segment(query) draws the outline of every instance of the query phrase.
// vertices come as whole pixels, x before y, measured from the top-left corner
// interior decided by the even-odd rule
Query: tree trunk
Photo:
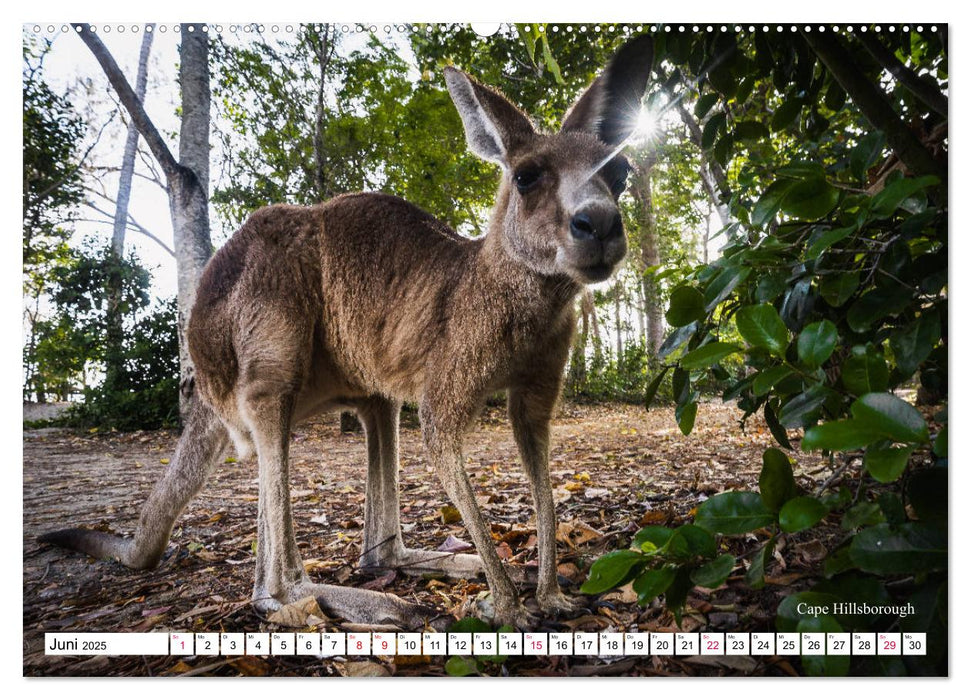
[[[182,24],[181,28],[180,69],[180,83],[182,91],[182,123],[180,131],[180,160],[176,160],[108,50],[97,35],[83,25],[79,35],[96,57],[140,133],[158,161],[166,178],[171,218],[173,223],[178,282],[178,334],[180,350],[180,413],[184,417],[188,411],[192,393],[194,369],[186,347],[185,329],[195,298],[196,287],[203,268],[212,252],[208,213],[210,91],[209,87],[208,38],[201,25]]]
[[[656,162],[657,154],[653,150],[635,160],[634,175],[632,193],[638,204],[638,219],[640,226],[640,256],[644,270],[655,268],[660,264],[660,255],[656,219],[654,213],[651,183],[651,170]],[[642,283],[647,319],[647,351],[652,358],[656,357],[664,338],[664,325],[660,289],[654,276],[645,274],[642,279]]]
[[[124,338],[122,313],[120,307],[122,299],[122,278],[120,266],[124,259],[124,249],[132,182],[134,172],[139,132],[132,120],[128,129],[119,177],[119,185],[114,216],[114,222],[109,261],[108,298],[106,318],[105,386],[108,392],[117,390],[124,363],[123,346]],[[137,69],[135,96],[143,104],[147,86],[148,60],[155,31],[144,31]]]
[[[621,310],[621,299],[623,292],[623,283],[619,277],[615,283],[614,297],[616,332],[616,356],[615,360],[618,367],[619,367],[623,353],[622,323]]]
[[[590,310],[593,306],[592,292],[585,290],[579,301],[581,329],[574,339],[571,355],[569,374],[571,394],[576,395],[581,393],[586,383],[586,349],[589,335],[590,315]]]
[[[209,40],[201,25],[183,24],[180,52],[180,83],[182,94],[182,119],[179,148],[179,179],[168,187],[178,271],[178,305],[180,360],[180,413],[183,419],[187,416],[192,398],[194,371],[185,336],[188,321],[195,299],[197,286],[203,270],[212,254],[208,205],[210,105]]]

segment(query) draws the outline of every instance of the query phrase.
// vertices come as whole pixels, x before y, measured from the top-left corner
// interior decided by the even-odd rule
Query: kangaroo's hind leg
[[[399,421],[401,404],[381,397],[375,396],[359,403],[355,409],[366,433],[368,455],[364,539],[359,564],[362,569],[397,568],[410,573],[440,572],[455,578],[471,578],[482,574],[484,570],[481,558],[476,555],[409,549],[404,546],[401,533],[398,473],[399,469]]]
[[[419,607],[387,593],[313,583],[305,572],[295,538],[290,499],[288,454],[290,429],[293,416],[297,382],[291,378],[297,376],[286,371],[285,361],[259,366],[269,358],[264,352],[256,363],[245,370],[245,381],[240,390],[240,414],[254,440],[259,462],[259,496],[256,569],[253,599],[258,609],[268,611],[308,596],[314,596],[325,612],[356,623],[373,624],[391,624],[407,628],[421,628],[428,618],[437,617],[436,611]],[[277,360],[298,355],[277,355]]]

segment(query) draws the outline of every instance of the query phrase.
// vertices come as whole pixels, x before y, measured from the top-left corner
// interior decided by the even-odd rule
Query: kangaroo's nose
[[[622,219],[618,211],[603,211],[591,209],[581,211],[573,216],[570,223],[570,233],[576,240],[595,240],[605,241],[611,238],[623,235]]]

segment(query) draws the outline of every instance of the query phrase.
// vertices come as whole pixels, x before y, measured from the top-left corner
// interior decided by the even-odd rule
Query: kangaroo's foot
[[[570,614],[578,612],[587,607],[585,601],[581,598],[566,595],[562,591],[558,590],[546,592],[537,591],[536,598],[537,603],[544,614],[555,617],[561,614]]]
[[[390,553],[380,558],[372,556],[362,557],[359,563],[361,569],[367,571],[386,569],[396,569],[408,574],[417,575],[432,573],[439,573],[452,579],[470,579],[484,576],[485,572],[484,564],[480,556],[471,554],[442,552],[403,548],[394,553]],[[505,569],[510,578],[517,583],[524,583],[535,580],[535,576],[530,576],[525,568],[507,566]]]
[[[442,617],[442,612],[434,608],[410,603],[392,594],[349,587],[315,583],[307,579],[298,582],[287,589],[285,593],[273,596],[264,590],[254,590],[253,603],[258,610],[265,613],[273,612],[283,606],[311,596],[315,598],[322,611],[333,617],[356,623],[370,625],[391,625],[402,629],[419,630]]]

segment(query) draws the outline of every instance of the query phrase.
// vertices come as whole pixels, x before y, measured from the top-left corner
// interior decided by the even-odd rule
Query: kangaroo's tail
[[[202,488],[212,468],[227,447],[229,440],[226,428],[211,407],[196,393],[185,428],[179,440],[173,460],[155,486],[142,510],[134,538],[127,538],[99,531],[79,528],[64,529],[43,534],[39,538],[40,542],[80,551],[97,558],[113,558],[132,568],[141,569],[153,568],[160,560],[168,542],[174,523],[192,497]]]

